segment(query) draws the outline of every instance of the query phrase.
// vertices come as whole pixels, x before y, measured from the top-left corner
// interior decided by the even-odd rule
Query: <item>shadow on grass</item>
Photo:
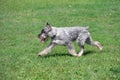
[[[97,53],[94,51],[86,51],[83,55],[83,56],[88,55],[93,53]]]
[[[71,56],[71,57],[73,56],[68,53],[55,53],[53,54],[49,54],[41,58],[55,57],[67,56]],[[95,53],[95,51],[87,51],[82,55],[84,56],[88,55],[92,53]]]
[[[72,56],[68,53],[53,53],[55,54],[51,54],[44,56],[47,57],[57,57],[68,56]]]

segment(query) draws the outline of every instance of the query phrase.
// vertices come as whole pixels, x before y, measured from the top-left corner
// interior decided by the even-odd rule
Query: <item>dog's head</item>
[[[38,38],[40,38],[41,42],[46,42],[48,39],[49,38],[48,34],[52,29],[49,23],[47,21],[45,28],[42,29],[40,33],[39,35],[38,33]]]

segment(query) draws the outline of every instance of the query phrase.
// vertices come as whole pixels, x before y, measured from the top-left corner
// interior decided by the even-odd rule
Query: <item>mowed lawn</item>
[[[0,80],[120,80],[120,0],[0,0]],[[68,26],[90,26],[90,30],[91,34],[92,35],[94,40],[97,40],[101,42],[104,47],[102,52],[98,52],[100,51],[95,47],[94,47],[87,45],[85,46],[86,50],[86,54],[80,57],[76,57],[70,56],[66,47],[62,46],[58,46],[53,49],[52,52],[45,57],[38,57],[38,53],[42,50],[49,44],[50,40],[44,44],[41,44],[39,38],[38,40],[37,36],[40,32],[40,31],[45,25],[47,21],[51,24],[51,25],[60,27],[63,26],[63,27]],[[80,49],[77,44],[78,43],[74,43],[77,53],[78,51],[79,53]]]

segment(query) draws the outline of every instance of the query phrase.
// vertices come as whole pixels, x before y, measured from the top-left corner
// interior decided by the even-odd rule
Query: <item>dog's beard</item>
[[[47,34],[43,33],[39,33],[41,34],[38,34],[38,38],[40,39],[40,42],[44,43],[45,42],[49,39],[48,38]]]
[[[40,38],[40,40],[43,44],[44,43],[49,39],[47,38]]]

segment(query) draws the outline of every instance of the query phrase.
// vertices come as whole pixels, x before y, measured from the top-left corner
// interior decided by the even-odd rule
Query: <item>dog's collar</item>
[[[56,35],[53,35],[51,38],[51,39],[55,39]]]

